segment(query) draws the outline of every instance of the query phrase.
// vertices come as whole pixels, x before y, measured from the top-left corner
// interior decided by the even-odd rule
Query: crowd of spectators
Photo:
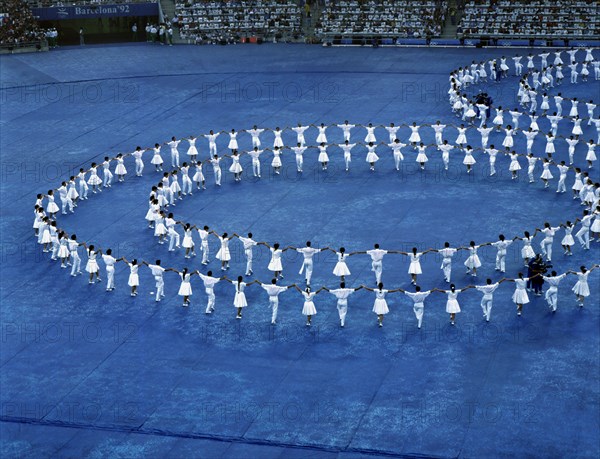
[[[438,37],[441,33],[448,5],[447,1],[435,0],[402,0],[393,2],[384,0],[341,0],[343,1],[330,2],[323,8],[315,29],[316,36],[339,35],[349,36],[374,35],[417,38]]]
[[[0,45],[23,45],[28,43],[39,42],[44,39],[44,33],[38,26],[32,14],[31,10],[26,3],[21,0],[3,0],[0,6],[0,14],[2,14],[2,22],[0,26]]]
[[[238,42],[244,38],[259,37],[266,40],[274,39],[278,41],[286,41],[299,38],[302,34],[301,24],[302,10],[294,0],[243,0],[241,1],[201,1],[184,3],[180,2],[176,3],[176,11],[181,38],[196,43],[233,43]]]
[[[551,2],[544,0],[533,0],[516,2],[512,0],[470,0],[465,3],[464,13],[457,32],[464,37],[498,36],[516,38],[563,38],[567,37],[578,38],[600,37],[600,3],[596,0],[555,0]]]

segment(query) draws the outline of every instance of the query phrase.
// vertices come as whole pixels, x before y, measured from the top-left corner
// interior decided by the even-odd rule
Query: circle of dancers
[[[548,283],[545,298],[551,311],[557,311],[559,283],[570,274],[578,278],[572,289],[580,308],[589,294],[588,275],[600,265],[585,266],[559,274],[548,271],[555,235],[564,230],[561,245],[566,256],[571,255],[575,240],[572,234],[577,224],[581,226],[575,236],[583,249],[590,250],[590,242],[600,241],[600,184],[592,181],[588,172],[573,166],[576,147],[582,134],[581,124],[595,125],[599,139],[584,142],[588,150],[585,158],[590,170],[596,161],[595,148],[600,141],[600,119],[595,118],[596,105],[591,101],[586,103],[588,118],[579,118],[577,99],[554,96],[555,111],[550,116],[550,98],[545,91],[562,83],[560,51],[556,50],[554,64],[547,63],[548,53],[541,53],[542,69],[535,69],[534,56],[528,56],[527,73],[523,75],[520,56],[514,56],[515,74],[520,77],[519,96],[521,108],[530,110],[528,115],[516,109],[507,111],[512,123],[505,126],[503,107],[495,108],[496,116],[488,128],[491,103],[472,102],[464,91],[468,86],[488,80],[484,62],[459,69],[451,73],[449,94],[452,110],[465,122],[459,126],[436,124],[365,125],[345,123],[332,125],[312,124],[273,130],[273,148],[263,147],[261,136],[271,129],[254,127],[250,130],[211,132],[202,136],[208,141],[209,160],[199,161],[195,136],[155,144],[152,148],[137,147],[132,153],[120,153],[72,176],[58,188],[38,195],[34,209],[34,231],[42,250],[61,262],[61,268],[71,267],[71,277],[82,273],[79,248],[84,246],[87,257],[85,268],[91,284],[101,281],[99,259],[105,264],[107,292],[115,290],[115,265],[122,262],[129,267],[128,285],[133,298],[138,295],[140,266],[148,268],[154,277],[157,303],[164,299],[164,274],[171,271],[180,277],[179,293],[185,308],[191,304],[193,276],[199,276],[207,296],[206,314],[214,313],[216,300],[214,289],[221,280],[232,285],[236,319],[241,319],[243,311],[248,305],[244,291],[251,285],[257,285],[266,292],[272,312],[271,324],[276,324],[280,294],[292,288],[303,296],[302,312],[309,327],[316,312],[315,297],[324,291],[336,297],[341,327],[345,326],[349,295],[361,289],[374,293],[373,310],[380,328],[389,309],[386,298],[389,293],[402,293],[410,299],[419,329],[422,324],[425,300],[431,293],[446,294],[446,310],[453,325],[460,310],[458,295],[472,288],[482,293],[481,305],[485,321],[490,321],[494,292],[504,282],[514,282],[513,301],[519,316],[530,301],[528,291],[541,296],[541,284]],[[451,151],[462,151],[466,172],[471,173],[476,162],[474,153],[481,152],[489,156],[489,173],[495,175],[496,156],[502,153],[510,158],[509,169],[512,178],[517,179],[521,158],[526,160],[529,183],[535,182],[535,166],[539,161],[542,166],[541,180],[547,189],[553,177],[551,167],[556,168],[559,177],[556,193],[565,193],[567,173],[574,172],[573,199],[579,199],[585,208],[582,216],[553,226],[546,222],[543,227],[508,240],[503,234],[496,241],[453,248],[446,242],[443,248],[408,252],[381,249],[377,243],[372,250],[348,252],[343,248],[313,248],[309,240],[304,247],[285,246],[254,240],[252,234],[218,233],[206,226],[201,227],[176,220],[168,208],[195,191],[206,190],[205,167],[212,167],[215,186],[221,186],[223,160],[231,161],[228,170],[236,183],[242,180],[243,168],[239,158],[249,155],[254,178],[261,178],[261,154],[272,152],[271,167],[274,175],[280,175],[284,157],[293,152],[297,173],[303,173],[305,151],[318,149],[317,161],[323,171],[328,170],[330,147],[338,147],[342,152],[346,172],[350,170],[353,149],[358,145],[367,149],[365,160],[373,173],[380,158],[376,150],[385,146],[393,157],[395,169],[399,170],[409,145],[416,154],[415,160],[423,170],[428,162],[427,149],[439,149],[445,170],[449,168]],[[210,264],[209,237],[218,239],[220,247],[215,256],[222,272],[228,271],[231,258],[229,245],[233,238],[241,242],[246,260],[246,276],[252,276],[254,246],[265,246],[272,254],[267,268],[273,275],[268,284],[255,280],[246,283],[243,277],[214,276],[211,270],[204,274],[197,270],[165,268],[158,259],[154,263],[113,257],[111,249],[97,248],[58,228],[56,218],[58,213],[72,213],[81,201],[112,186],[114,180],[124,183],[127,173],[125,158],[133,157],[136,177],[142,176],[145,166],[143,158],[146,152],[152,152],[151,164],[163,177],[151,190],[146,220],[160,244],[169,243],[169,252],[183,247],[186,259],[196,256],[194,235],[199,235],[202,266]],[[468,252],[463,266],[474,279],[482,263],[476,251],[485,245],[496,248],[496,270],[504,274],[507,248],[518,240],[522,242],[521,254],[529,274],[518,273],[515,278],[504,277],[495,282],[488,278],[485,283],[458,288],[451,282],[452,260],[458,251]],[[382,281],[383,259],[386,254],[398,254],[408,258],[412,290],[385,289]],[[339,288],[322,287],[312,290],[311,283],[315,254],[324,251],[333,252],[338,259],[332,274],[339,278]],[[431,252],[442,258],[441,268],[449,289],[422,290],[417,281],[421,271],[421,257]],[[346,288],[345,277],[350,276],[349,256],[369,255],[376,285]],[[279,285],[283,277],[282,254],[288,250],[300,253],[304,260],[299,274],[304,274],[305,284]],[[575,62],[576,49],[569,50],[572,85],[576,83],[579,73],[586,82],[591,65],[596,80],[600,80],[600,68],[590,47],[582,63]],[[487,61],[492,76],[498,80],[508,76],[507,58]],[[555,142],[561,140],[568,144],[569,163],[554,160]],[[535,157],[531,151],[537,136],[546,138],[545,158]],[[557,136],[558,125],[564,118],[573,123],[572,134],[567,138]],[[342,130],[344,143],[329,145],[326,131],[331,128]],[[227,147],[232,153],[218,156],[216,139],[222,134],[230,136]],[[513,137],[520,132],[526,138],[526,153],[515,153]],[[238,133],[250,134],[253,150],[239,151]],[[502,152],[489,143],[490,134],[505,131]],[[421,140],[421,128],[432,128],[436,143],[426,145]],[[169,148],[172,171],[164,172],[161,148]],[[295,147],[285,147],[282,136],[285,131],[293,132],[297,141]],[[180,165],[178,147],[184,139],[188,144],[187,160]],[[466,138],[476,130],[481,138],[481,147],[473,148]],[[318,130],[315,147],[306,144],[306,134],[310,128]],[[364,142],[351,141],[351,132],[365,128]],[[550,122],[549,133],[541,134],[538,123],[540,116]],[[390,142],[377,142],[376,129],[387,130]],[[542,235],[539,255],[532,248],[533,239],[538,233]],[[397,136],[403,127],[411,130],[405,144]],[[570,115],[562,117],[562,102],[571,102]],[[521,116],[530,118],[528,129],[518,128]],[[447,134],[453,127],[457,132],[455,143],[449,143]],[[61,208],[55,203],[55,191],[61,201]],[[541,95],[540,113],[536,104],[540,91]],[[475,118],[480,119],[479,127],[474,126]],[[183,237],[176,230],[182,227]]]

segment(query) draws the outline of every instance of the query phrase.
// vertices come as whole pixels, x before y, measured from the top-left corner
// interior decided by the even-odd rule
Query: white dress
[[[575,243],[574,239],[572,235],[573,228],[572,226],[570,227],[565,227],[565,234],[562,240],[561,241],[561,245],[564,246],[573,246]]]
[[[54,197],[55,196],[48,196],[47,199],[48,199],[48,203],[46,208],[46,212],[50,214],[57,213],[59,212],[59,208],[55,202]]]
[[[365,138],[365,142],[368,143],[372,142],[374,143],[376,142],[376,138],[374,133],[375,127],[371,127],[366,127],[367,133],[366,137]]]
[[[449,291],[446,291],[447,295],[446,312],[449,313],[460,313],[461,311],[459,304],[457,300],[457,297],[460,292],[455,290],[453,293],[451,290],[447,290]]]
[[[481,264],[480,260],[477,254],[477,251],[478,247],[477,246],[473,247],[469,247],[469,256],[467,259],[464,263],[465,266],[470,269],[478,268],[482,265]]]
[[[97,273],[99,271],[99,267],[97,262],[96,259],[96,255],[97,255],[95,251],[88,251],[88,260],[86,264],[86,271],[91,274],[93,273]]]
[[[531,245],[532,238],[528,238],[523,238],[523,247],[521,251],[522,258],[526,258],[528,259],[533,258],[535,257],[535,253]]]
[[[416,255],[412,253],[409,254],[410,259],[410,263],[408,271],[409,274],[422,274],[422,271],[420,263],[420,258],[422,255],[422,253],[417,253]]]
[[[163,164],[163,160],[160,154],[160,149],[155,149],[157,148],[153,149],[154,153],[152,158],[151,160],[151,164],[158,165],[159,165]]]
[[[229,169],[230,172],[237,174],[242,172],[243,170],[242,166],[240,164],[240,160],[239,156],[233,154],[232,159],[232,164]]]
[[[346,254],[337,252],[338,261],[337,262],[334,268],[333,273],[335,276],[347,276],[351,274],[351,273],[348,268],[345,260],[349,256]]]
[[[594,233],[600,233],[600,213],[595,212],[594,220],[590,228],[590,231]]]
[[[117,165],[115,170],[115,174],[118,175],[126,175],[127,173],[126,167],[124,165],[124,158],[120,157],[121,158],[117,158]]]
[[[476,163],[476,161],[472,154],[472,150],[467,149],[465,152],[465,156],[463,162],[464,165],[472,165]]]
[[[139,265],[137,265],[129,264],[130,268],[130,274],[128,280],[128,284],[130,287],[139,286],[139,278],[138,271]]]
[[[595,145],[589,145],[588,143],[588,151],[586,155],[586,160],[589,161],[596,161],[597,158],[595,152]]]
[[[60,246],[58,252],[58,258],[59,258],[63,259],[68,257],[70,253],[68,247],[68,239],[64,238],[61,238],[60,242]]]
[[[516,154],[510,154],[510,157],[511,161],[509,167],[510,172],[515,171],[521,170],[521,167],[518,161],[518,155]]]
[[[428,158],[425,152],[426,147],[420,147],[420,146],[416,148],[418,148],[419,152],[416,158],[416,162],[421,163],[423,163],[428,162]]]
[[[326,147],[319,146],[319,151],[318,162],[323,163],[330,161],[327,153]]]
[[[164,235],[167,234],[167,230],[165,225],[164,222],[164,218],[162,218],[159,213],[159,215],[155,220],[155,227],[154,236],[158,236],[159,237]]]
[[[512,148],[514,144],[513,138],[514,132],[513,130],[505,129],[506,136],[502,144],[503,146],[508,148]]]
[[[198,153],[196,146],[195,147],[196,138],[190,138],[189,140],[188,138],[189,145],[188,152],[187,150],[187,155],[191,157],[194,157],[199,154]]]
[[[279,249],[270,248],[271,254],[271,259],[268,266],[268,270],[275,272],[283,271],[282,270],[282,265],[281,261],[282,251],[283,250]]]
[[[550,171],[549,166],[550,168],[550,163],[548,162],[544,162],[543,165],[543,171],[541,175],[541,178],[547,180],[552,179],[553,177],[552,173]]]
[[[230,261],[231,259],[230,250],[229,252],[228,244],[230,239],[228,238],[219,237],[220,243],[221,241],[221,246],[215,257],[219,260],[224,261]]]
[[[576,295],[586,297],[590,295],[590,292],[587,279],[590,271],[586,271],[586,273],[577,272],[578,280],[572,289],[572,290]]]
[[[182,243],[182,247],[188,249],[186,248],[190,248],[194,247],[194,242],[192,236],[192,229],[189,229],[184,231],[184,237]]]
[[[366,158],[366,162],[371,163],[377,162],[379,159],[378,155],[375,152],[375,146],[368,146],[368,152]]]
[[[284,145],[281,137],[282,133],[281,131],[276,131],[278,130],[274,131],[275,138],[274,139],[274,147],[283,147]]]
[[[281,152],[279,151],[273,151],[274,156],[271,165],[273,167],[280,167],[282,166],[282,162],[280,158]]]
[[[515,304],[525,304],[529,303],[528,295],[526,289],[526,285],[528,278],[522,279],[515,279],[515,284],[516,288],[513,294],[512,299]]]
[[[414,143],[420,143],[421,141],[421,139],[418,130],[419,132],[419,126],[410,126],[410,128],[412,132],[410,137],[409,138],[409,142]]]
[[[384,290],[376,289],[375,292],[376,297],[373,308],[373,312],[377,314],[388,314],[389,310],[385,297],[388,291],[389,290],[382,289]]]
[[[315,292],[310,292],[310,293],[303,291],[302,293],[304,297],[304,303],[302,311],[303,316],[304,315],[316,315],[317,311],[314,304],[313,299],[316,294]]]
[[[89,172],[90,172],[90,177],[89,177],[87,182],[89,185],[96,186],[102,184],[102,180],[98,177],[96,167],[92,167]]]
[[[195,174],[194,172],[193,181],[196,182],[201,182],[205,180],[202,170],[202,165],[200,164],[201,165],[196,165]]]
[[[246,297],[244,292],[246,285],[246,283],[242,282],[238,283],[235,283],[236,293],[235,291],[234,301],[233,303],[234,307],[239,308],[247,307],[247,302]]]
[[[228,144],[228,148],[232,150],[237,150],[238,148],[238,144],[236,139],[237,137],[237,132],[231,132],[233,133],[229,133],[230,139],[229,143]]]
[[[316,140],[318,144],[325,143],[327,143],[327,139],[325,131],[326,131],[327,127],[326,126],[322,127],[320,126],[318,127],[319,133]]]
[[[191,296],[192,294],[192,290],[190,281],[191,275],[190,273],[185,273],[187,274],[180,273],[181,283],[178,293],[179,296]]]

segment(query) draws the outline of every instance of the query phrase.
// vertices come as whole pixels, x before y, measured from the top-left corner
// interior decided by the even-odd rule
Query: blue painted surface
[[[346,329],[339,329],[334,300],[326,293],[318,294],[313,328],[305,329],[300,294],[290,291],[282,294],[279,325],[273,330],[265,292],[250,286],[243,321],[234,320],[232,285],[218,284],[216,314],[204,316],[205,294],[196,280],[190,309],[181,308],[176,276],[166,276],[167,299],[156,306],[152,277],[143,269],[139,297],[131,299],[127,285],[128,269],[117,266],[117,289],[111,294],[81,278],[73,279],[41,253],[31,236],[34,195],[57,186],[73,170],[110,154],[214,129],[289,126],[302,122],[410,123],[456,122],[447,105],[447,75],[453,68],[508,52],[504,50],[444,49],[330,49],[297,45],[164,48],[138,45],[62,49],[44,54],[4,56],[0,59],[2,176],[1,191],[1,444],[2,457],[359,457],[365,454],[446,457],[597,457],[599,452],[599,271],[590,276],[592,295],[580,311],[571,293],[572,276],[561,284],[558,313],[550,315],[542,298],[534,298],[518,319],[511,298],[513,287],[503,284],[496,296],[490,325],[481,321],[478,293],[466,292],[459,297],[463,311],[450,328],[443,295],[433,294],[426,302],[424,328],[418,333],[410,304],[403,295],[389,296],[390,311],[383,329],[376,328],[372,294],[360,291],[351,297]],[[382,148],[376,173],[369,173],[362,149],[355,149],[350,173],[343,172],[341,154],[332,148],[329,172],[320,172],[314,151],[306,152],[304,175],[296,175],[292,154],[283,154],[284,172],[278,177],[269,172],[270,155],[263,155],[263,180],[249,178],[250,164],[244,157],[245,179],[237,185],[224,167],[224,185],[216,190],[210,170],[206,171],[208,190],[181,201],[173,210],[177,218],[224,231],[253,232],[258,240],[298,246],[308,239],[318,246],[365,250],[377,241],[385,248],[438,247],[447,239],[454,245],[495,240],[499,232],[512,236],[549,221],[555,224],[582,214],[577,202],[521,180],[511,182],[506,159],[498,159],[498,178],[490,180],[484,170],[488,160],[478,155],[474,173],[467,176],[456,152],[449,175],[442,171],[440,155],[431,148],[426,172],[418,172],[411,148],[406,149],[402,173],[394,172],[391,154]],[[61,227],[129,258],[162,259],[165,266],[185,267],[182,253],[171,254],[157,244],[143,220],[150,186],[158,180],[147,158],[144,178],[135,179],[131,161],[126,181],[80,205],[75,215],[59,219]],[[389,254],[384,260],[385,287],[410,289],[407,258]],[[600,260],[597,242],[591,251],[564,258],[556,242],[555,265],[561,271]],[[313,285],[335,286],[333,255],[316,257]],[[485,86],[498,104],[513,106],[517,80],[513,78]],[[374,284],[367,257],[350,258],[350,285]],[[425,256],[420,285],[444,288],[437,257]],[[564,95],[600,99],[598,85],[592,83],[561,86]],[[300,257],[285,256],[285,283],[299,282]],[[494,250],[483,250],[479,284],[494,273]],[[462,270],[463,252],[454,259],[454,280],[459,287],[474,282]],[[256,251],[256,278],[268,282],[267,251]],[[508,275],[521,269],[520,243],[509,250]],[[234,240],[231,276],[243,273],[244,256]],[[585,147],[578,145],[576,163],[584,164]],[[330,141],[341,142],[341,131],[328,130]],[[202,159],[208,155],[207,144],[197,141]],[[421,130],[423,139],[433,143],[431,130]],[[240,136],[241,149],[249,147],[249,138]],[[567,135],[571,125],[564,123],[558,135]],[[544,143],[537,139],[534,151],[541,154]],[[567,158],[563,144],[555,157]],[[200,270],[198,258],[186,264]],[[225,153],[226,139],[221,135],[219,146]],[[501,136],[494,134],[491,143],[501,144]],[[585,138],[596,133],[584,125]],[[353,133],[361,141],[365,131]]]

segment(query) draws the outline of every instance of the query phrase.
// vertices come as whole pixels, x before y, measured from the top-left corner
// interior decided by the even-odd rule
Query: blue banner
[[[133,3],[131,4],[113,4],[91,5],[39,8],[32,8],[33,16],[41,20],[56,20],[83,19],[105,17],[136,16],[158,16],[158,3]]]

